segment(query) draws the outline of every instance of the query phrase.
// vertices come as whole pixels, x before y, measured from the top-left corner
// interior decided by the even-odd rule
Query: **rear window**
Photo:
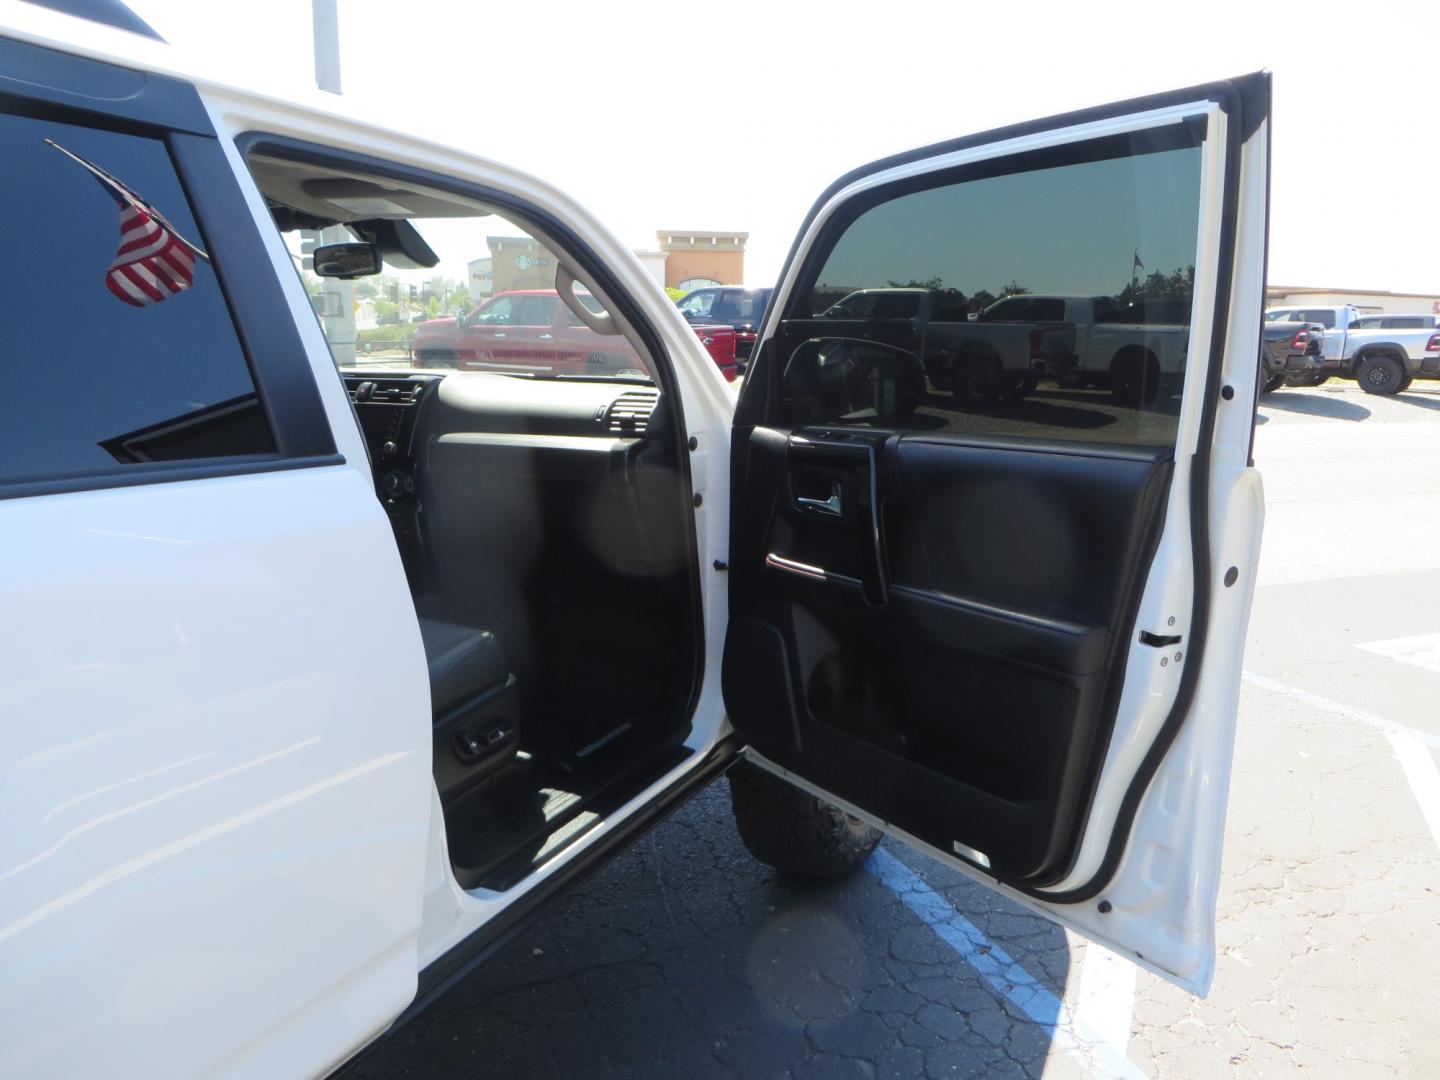
[[[0,480],[38,479],[63,474],[113,473],[148,462],[273,455],[277,449],[252,374],[214,270],[202,253],[205,245],[164,142],[149,137],[0,114],[0,190],[8,207],[5,232],[7,320],[5,354],[14,391],[0,398]],[[94,173],[47,140],[107,172],[166,219],[181,247]]]

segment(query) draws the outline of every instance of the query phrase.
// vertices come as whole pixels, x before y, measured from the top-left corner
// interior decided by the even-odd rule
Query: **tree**
[[[998,298],[988,290],[980,289],[970,295],[968,310],[972,313],[978,313],[994,303]]]
[[[1177,299],[1188,300],[1194,295],[1194,265],[1178,267],[1168,274],[1158,271],[1152,272],[1144,278],[1127,282],[1117,295],[1119,302],[1125,306],[1149,300]]]
[[[942,277],[934,276],[924,280],[912,280],[904,282],[892,280],[886,281],[889,288],[913,288],[933,290],[942,288],[944,283]]]

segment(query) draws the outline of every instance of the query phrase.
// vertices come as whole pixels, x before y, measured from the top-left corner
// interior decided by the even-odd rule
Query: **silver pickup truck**
[[[1266,311],[1266,323],[1286,321],[1302,322],[1324,328],[1323,361],[1318,371],[1325,376],[1337,375],[1355,379],[1367,393],[1391,395],[1405,391],[1415,379],[1440,379],[1440,328],[1434,324],[1434,316],[1413,317],[1418,325],[1393,325],[1399,316],[1365,315],[1351,305],[1275,308]]]

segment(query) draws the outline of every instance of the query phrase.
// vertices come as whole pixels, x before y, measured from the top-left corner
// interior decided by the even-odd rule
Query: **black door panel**
[[[1072,860],[1123,678],[1123,661],[1171,474],[1170,452],[1121,449],[1112,455],[1091,446],[1002,447],[871,430],[836,433],[756,428],[734,448],[737,474],[746,477],[732,511],[731,607],[737,615],[727,640],[723,689],[735,725],[762,755],[943,851],[982,852],[1002,880],[1039,884],[1059,878]],[[815,497],[839,488],[841,513],[831,515],[797,503],[797,491]],[[846,452],[870,463],[847,471]]]

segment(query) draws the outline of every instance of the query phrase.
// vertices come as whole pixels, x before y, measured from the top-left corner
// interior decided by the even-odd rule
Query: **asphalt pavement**
[[[1255,453],[1267,486],[1267,531],[1248,643],[1220,902],[1218,975],[1208,1000],[1199,1001],[972,884],[951,870],[888,840],[863,873],[837,886],[812,886],[781,877],[748,857],[734,832],[722,779],[534,923],[428,1013],[387,1039],[357,1073],[364,1078],[397,1077],[1080,1077],[1440,1077],[1440,1068],[1440,562],[1440,383],[1390,399],[1365,396],[1350,382],[1278,392],[1263,399]]]

